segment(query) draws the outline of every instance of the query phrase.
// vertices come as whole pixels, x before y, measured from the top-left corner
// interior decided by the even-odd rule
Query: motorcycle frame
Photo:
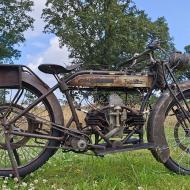
[[[10,121],[7,122],[5,118],[9,111],[11,111],[11,106],[16,102],[17,102],[22,93],[21,86],[22,88],[21,79],[20,81],[21,76],[21,72],[25,72],[20,68],[26,68],[29,73],[31,74],[44,84],[42,80],[29,68],[21,65],[19,68],[19,86],[18,91],[12,101],[6,113],[3,117],[4,117],[2,124],[4,126],[5,136],[7,144],[8,151],[11,163],[16,176],[19,178],[18,166],[14,158],[10,141],[9,136],[10,135],[24,136],[27,137],[44,139],[62,141],[64,140],[65,135],[69,135],[80,139],[81,136],[84,136],[90,140],[88,136],[81,132],[82,128],[74,105],[73,103],[73,99],[69,92],[71,90],[67,84],[67,82],[77,75],[80,74],[80,71],[75,73],[70,75],[67,77],[59,78],[58,75],[54,74],[55,79],[56,77],[57,83],[52,88],[48,89],[46,93],[43,94],[30,105],[19,113],[19,114]],[[69,120],[66,125],[61,125],[54,122],[49,122],[52,126],[54,128],[59,131],[63,133],[63,135],[58,137],[51,136],[47,135],[42,135],[24,132],[17,132],[9,130],[9,126],[13,124],[20,118],[26,114],[38,104],[46,98],[51,94],[58,89],[65,95],[72,114]],[[153,149],[157,148],[157,145],[152,143],[143,143],[135,145],[129,145],[119,148],[112,147],[107,150],[103,150],[98,152],[97,156],[103,156],[108,153],[113,153],[125,151],[129,151],[143,149]],[[177,98],[177,96],[172,85],[168,84],[166,77],[165,68],[173,80],[175,87],[178,91],[182,96],[186,104],[185,98],[171,70],[168,66],[167,63],[159,62],[162,66],[162,70],[164,77],[165,87],[160,90],[164,91],[165,89],[169,89],[170,93],[172,94],[178,105],[181,109],[180,103]],[[143,98],[142,103],[140,109],[140,113],[143,114],[148,102],[151,95],[153,91],[156,87],[158,76],[156,72],[153,72],[154,78],[151,88],[147,88],[147,94]],[[102,149],[99,145],[88,144],[88,147],[91,147],[93,149]],[[69,128],[73,121],[76,123],[77,131]],[[138,56],[139,57],[148,52],[150,54],[150,58],[152,58],[153,51],[148,50]],[[100,74],[107,72],[105,71],[94,71]],[[184,108],[182,108],[184,116],[187,118]],[[86,73],[91,73],[92,71],[81,71],[81,72]],[[64,147],[46,147],[49,148],[64,148]],[[154,59],[152,59],[152,63],[156,63]],[[109,144],[109,138],[106,142]],[[137,57],[133,58],[137,60]],[[129,60],[132,61],[133,59]]]
[[[79,132],[78,133],[80,136],[81,134],[80,132],[82,128],[73,103],[73,100],[69,92],[70,90],[67,84],[67,82],[77,74],[77,73],[71,75],[66,78],[62,78],[60,79],[55,75],[54,75],[58,82],[44,94],[42,95],[20,113],[16,116],[10,121],[6,123],[4,123],[5,128],[9,128],[8,126],[12,125],[14,123],[23,116],[36,106],[39,103],[49,95],[58,89],[64,94],[65,94],[70,109],[72,114],[71,117],[65,126],[59,125],[51,121],[51,125],[57,129],[58,128],[71,135],[72,135],[73,132],[77,134],[77,132],[69,128],[72,123],[74,121]],[[32,134],[28,133],[18,132],[10,132],[10,134],[23,136],[27,136],[35,138],[39,138],[53,140],[61,140],[64,138],[58,137],[53,137],[49,136]],[[154,90],[154,86],[156,79],[155,79],[153,83],[153,86],[149,89],[148,93],[144,97],[141,106],[140,111],[142,114],[144,110],[151,95],[153,90]],[[10,108],[13,105],[15,100],[19,94],[21,90],[22,89],[18,89],[18,91],[14,98],[10,104]],[[36,77],[37,77],[28,67],[24,66],[26,68]],[[92,71],[82,71],[85,73],[89,73]],[[95,71],[101,74],[104,72],[100,71]]]
[[[10,125],[14,123],[33,108],[41,101],[58,89],[64,94],[65,94],[69,107],[71,111],[71,117],[66,125],[60,125],[53,122],[48,122],[51,123],[52,127],[66,134],[77,137],[77,134],[79,139],[80,135],[86,135],[81,132],[82,128],[73,103],[73,99],[69,92],[71,90],[67,84],[71,80],[78,75],[85,74],[90,74],[94,73],[102,75],[105,74],[109,74],[110,71],[94,71],[82,70],[84,71],[79,71],[66,77],[61,78],[60,79],[58,75],[54,74],[55,79],[56,77],[57,83],[52,88],[48,88],[47,92],[43,94],[30,105],[26,108],[19,114],[9,122],[4,122],[3,124],[8,131]],[[180,102],[179,102],[176,97],[177,97],[175,93],[171,87],[168,83],[166,76],[165,70],[167,70],[179,92],[182,96],[183,98],[183,94],[179,87],[175,78],[171,70],[166,63],[160,61],[160,62],[154,59],[154,50],[152,49],[147,49],[147,50],[137,56],[134,57],[128,60],[127,63],[141,62],[143,60],[143,56],[148,56],[150,61],[150,65],[154,65],[155,63],[160,64],[161,64],[165,83],[165,87],[159,88],[163,91],[168,88],[170,92],[174,97],[174,98],[177,102],[180,108]],[[156,71],[152,71],[153,76],[154,75],[151,87],[149,88],[145,88],[147,89],[147,93],[143,98],[140,109],[140,114],[144,114],[143,113],[146,107],[150,97],[151,96],[154,89],[158,88],[156,85],[158,77],[158,75]],[[26,136],[36,138],[46,139],[53,140],[57,140],[61,142],[64,138],[64,135],[63,136],[63,137],[55,137],[42,135],[38,135],[29,133],[15,132],[11,132],[9,131],[10,134],[22,136]],[[30,74],[31,74],[39,80],[44,84],[38,76],[29,68],[21,65],[20,67],[26,68]],[[70,128],[69,129],[70,125],[74,122],[76,123],[76,128],[79,130],[77,131]],[[15,97],[11,103],[10,108],[11,106],[17,98]],[[21,89],[20,88],[15,96],[19,95]],[[184,110],[184,115],[188,118],[186,114]],[[113,73],[118,73],[118,71],[114,71]],[[109,140],[105,141],[109,143]],[[21,76],[21,74],[18,75]],[[146,147],[149,148],[149,146]],[[88,139],[87,135],[86,136]]]

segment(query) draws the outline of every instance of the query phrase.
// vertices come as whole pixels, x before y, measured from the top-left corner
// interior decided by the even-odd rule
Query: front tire
[[[156,159],[160,161],[170,170],[178,174],[190,175],[190,124],[187,119],[183,115],[181,110],[177,107],[177,103],[170,95],[167,99],[167,97],[159,100],[158,106],[154,108],[150,116],[148,123],[148,141],[157,145],[158,145],[158,150],[154,148],[151,152]],[[190,115],[181,96],[179,94],[177,98],[186,111],[186,112],[190,117]],[[190,91],[187,90],[183,92],[186,100],[190,107]],[[161,158],[162,147],[168,150],[167,151],[165,157]],[[185,128],[184,122],[188,123],[188,128]],[[162,143],[167,146],[160,146],[161,142]],[[164,119],[159,120],[158,114],[160,114],[160,118]],[[163,138],[163,141],[158,140]]]

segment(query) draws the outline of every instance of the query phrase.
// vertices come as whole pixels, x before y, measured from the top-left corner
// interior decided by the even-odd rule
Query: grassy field
[[[23,179],[21,184],[17,183],[11,178],[0,179],[0,189],[5,190],[11,189],[28,190],[78,190],[163,190],[190,190],[190,176],[184,176],[178,175],[169,171],[161,164],[156,161],[148,150],[137,151],[108,155],[103,158],[96,157],[71,153],[63,153],[60,149],[46,164],[35,172],[27,176]],[[64,117],[69,119],[70,113],[67,107],[63,112],[68,114]],[[170,119],[167,124],[169,126],[173,126],[174,119]],[[78,113],[81,116],[79,118],[83,120],[85,115]]]
[[[138,151],[112,155],[109,155],[103,158],[98,158],[90,156],[81,155],[70,153],[63,153],[59,150],[46,164],[37,171],[24,178],[22,182],[19,186],[13,179],[0,179],[1,189],[13,189],[30,190],[34,189],[41,190],[49,190],[53,189],[60,190],[116,190],[138,189],[136,190],[153,190],[151,189],[159,190],[164,189],[181,190],[190,189],[190,176],[181,176],[170,172],[161,164],[156,161],[148,150]]]

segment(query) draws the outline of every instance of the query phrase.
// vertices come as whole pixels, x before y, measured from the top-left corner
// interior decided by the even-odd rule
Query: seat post
[[[69,89],[67,84],[66,84],[64,79],[62,79],[62,80],[58,78],[59,87],[62,93],[64,93],[68,102],[73,118],[73,120],[76,124],[78,130],[81,130],[82,128],[77,114],[73,103],[73,100],[69,92]]]

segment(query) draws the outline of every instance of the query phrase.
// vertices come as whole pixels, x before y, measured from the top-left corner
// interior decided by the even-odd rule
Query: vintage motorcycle
[[[151,150],[154,157],[168,168],[173,171],[180,174],[190,174],[190,109],[189,105],[190,101],[190,81],[178,83],[172,71],[185,69],[190,59],[187,55],[177,52],[171,54],[166,61],[160,60],[155,58],[155,52],[159,51],[166,53],[161,47],[160,42],[157,40],[148,45],[146,51],[133,57],[122,64],[130,66],[119,71],[107,71],[79,70],[79,65],[74,65],[67,67],[51,64],[43,64],[39,66],[39,70],[45,73],[53,75],[58,82],[54,87],[50,88],[29,68],[23,65],[0,65],[0,136],[0,176],[14,176],[19,177],[24,176],[34,171],[40,167],[60,148],[65,152],[71,151],[82,154],[92,154],[96,156],[103,156],[107,154],[134,150],[147,149]],[[65,125],[64,118],[63,108],[54,94],[54,93],[59,88],[64,95],[71,112],[71,117]],[[139,73],[133,71],[134,65],[142,63],[147,65],[147,69]],[[85,122],[82,124],[76,111],[77,109],[86,112]],[[133,97],[137,98],[137,94],[142,105],[133,105],[129,102],[134,102]],[[151,101],[151,97],[159,97],[157,101]],[[145,130],[148,139],[143,138]],[[70,127],[74,123],[76,127]],[[102,100],[102,96],[107,97]],[[154,104],[152,108],[151,103]],[[147,124],[146,128],[143,127]]]

